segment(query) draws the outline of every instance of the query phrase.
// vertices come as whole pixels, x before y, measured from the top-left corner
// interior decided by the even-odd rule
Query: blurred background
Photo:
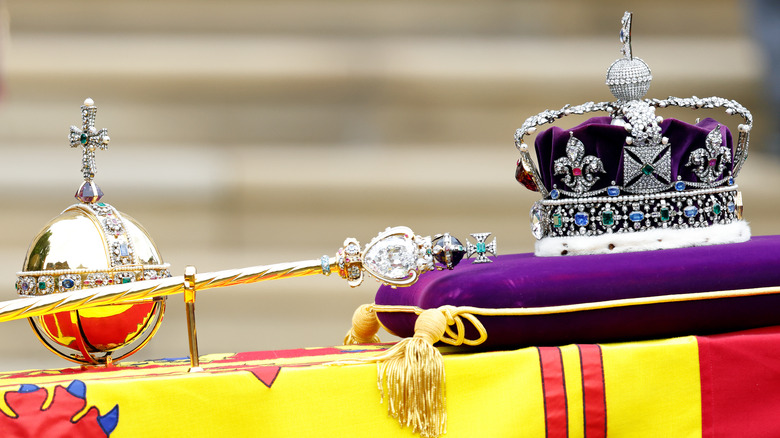
[[[108,151],[98,151],[98,182],[106,194],[103,199],[144,224],[176,276],[190,263],[202,272],[334,255],[346,236],[366,242],[387,226],[406,225],[422,236],[448,231],[465,241],[470,233],[492,231],[501,254],[533,251],[527,212],[537,197],[515,182],[514,132],[526,118],[550,107],[613,99],[604,83],[606,68],[620,56],[618,34],[624,9],[634,11],[633,50],[651,66],[654,78],[648,97],[717,95],[737,100],[753,111],[756,123],[751,136],[751,157],[738,182],[744,191],[745,212],[755,235],[780,233],[777,211],[780,164],[770,150],[772,128],[778,126],[765,73],[769,67],[751,3],[729,0],[635,2],[594,0],[502,1],[423,0],[383,2],[351,0],[307,1],[89,1],[30,0],[2,2],[2,100],[0,104],[0,243],[0,284],[5,285],[2,299],[16,298],[13,285],[30,242],[45,223],[71,204],[81,181],[80,150],[67,146],[68,126],[80,123],[80,104],[90,96],[98,107],[97,128],[107,127],[112,140]],[[197,319],[201,354],[340,344],[357,305],[371,302],[378,286],[372,279],[355,289],[335,276],[294,279],[199,293]],[[69,366],[38,343],[26,320],[0,324],[0,370]],[[171,296],[162,329],[135,360],[188,355],[182,296]],[[688,121],[711,114],[734,129],[739,120],[723,114],[661,112]],[[582,121],[571,118],[558,124],[568,127]]]

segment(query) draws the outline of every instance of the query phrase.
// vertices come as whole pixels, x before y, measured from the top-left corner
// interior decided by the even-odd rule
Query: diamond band
[[[546,200],[537,202],[532,209],[532,230],[536,238],[570,236],[595,236],[604,234],[643,231],[658,228],[697,228],[706,227],[716,224],[728,224],[741,219],[741,200],[736,186],[713,189],[645,195],[613,197],[600,197],[560,200]]]

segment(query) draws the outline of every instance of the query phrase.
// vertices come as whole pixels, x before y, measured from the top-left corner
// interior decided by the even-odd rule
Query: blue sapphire
[[[610,186],[608,187],[607,188],[607,194],[612,197],[618,196],[620,194],[620,190],[619,187],[615,186]]]
[[[676,183],[675,181],[674,187],[677,191],[681,191],[685,190],[686,186],[685,182],[681,181],[677,181]]]
[[[29,289],[29,284],[25,281],[24,280],[21,284],[21,288],[23,292],[27,292]]]
[[[688,217],[692,217],[696,216],[698,212],[698,208],[695,206],[688,206],[683,209],[684,216]]]
[[[74,281],[71,279],[63,279],[61,283],[62,287],[66,289],[70,289],[74,287],[75,285]]]
[[[728,181],[728,185],[733,185],[734,183],[734,179],[733,177],[729,177],[727,181]]]
[[[585,226],[587,225],[589,221],[589,217],[587,213],[581,212],[577,212],[579,213],[576,213],[574,218],[575,222],[576,225],[581,226]]]
[[[730,212],[734,212],[736,208],[736,206],[734,202],[733,201],[729,201],[727,205],[727,207]]]
[[[644,214],[640,211],[632,211],[629,215],[629,219],[634,222],[638,222],[644,219]]]
[[[560,193],[557,189],[553,189],[550,191],[550,195],[551,199],[558,199],[560,195]]]

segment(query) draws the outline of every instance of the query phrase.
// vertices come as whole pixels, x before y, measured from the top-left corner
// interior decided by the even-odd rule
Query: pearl
[[[530,134],[534,134],[532,133],[536,132],[537,128],[535,127],[530,127],[526,132]]]
[[[662,137],[661,141],[664,145],[668,144],[669,140],[668,137]]]
[[[631,145],[633,142],[633,138],[629,136],[627,137],[626,138],[625,142],[627,145]]]
[[[527,151],[528,147],[529,146],[525,143],[521,143],[520,146],[520,150],[523,151]]]
[[[94,106],[94,102],[93,99],[89,98],[87,98],[86,100],[85,98],[84,105],[87,106]]]
[[[106,136],[103,137],[102,143],[105,144],[109,144],[110,140],[110,137],[106,135]]]

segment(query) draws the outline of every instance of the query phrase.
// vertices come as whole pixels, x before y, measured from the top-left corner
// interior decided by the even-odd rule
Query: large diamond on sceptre
[[[359,242],[351,238],[345,240],[343,248],[339,250],[337,257],[340,276],[348,280],[350,286],[358,286],[362,281],[364,272],[372,276],[381,282],[391,286],[407,286],[413,284],[421,274],[434,269],[431,238],[418,236],[413,233],[411,229],[403,226],[388,228],[370,241],[361,252]]]

